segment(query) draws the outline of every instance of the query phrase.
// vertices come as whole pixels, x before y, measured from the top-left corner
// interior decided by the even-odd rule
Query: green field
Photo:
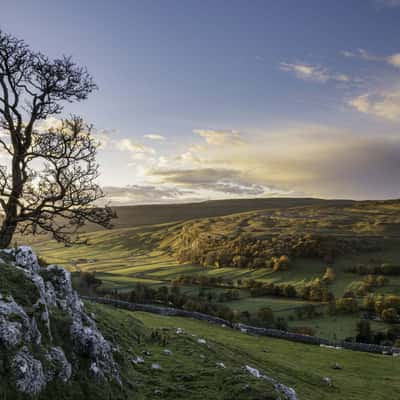
[[[160,391],[164,399],[184,398],[189,399],[248,399],[267,399],[271,389],[267,384],[243,374],[243,366],[248,365],[255,368],[285,384],[295,388],[300,400],[383,400],[396,399],[400,390],[400,358],[341,350],[335,350],[264,337],[257,337],[191,319],[175,317],[165,317],[152,314],[114,309],[107,306],[88,304],[89,309],[95,313],[100,327],[106,336],[121,347],[124,376],[135,385],[138,399],[153,398],[155,388]],[[158,330],[168,337],[166,347],[172,351],[172,355],[166,356],[163,352],[164,345],[158,343],[142,340],[138,345],[136,336],[138,329],[147,330]],[[130,358],[144,350],[150,351],[151,356],[145,358],[145,363],[133,367]],[[150,367],[152,362],[160,363],[162,370],[153,372]],[[323,377],[330,377],[334,386],[330,387],[323,382]],[[339,363],[343,368],[335,371],[331,367],[333,363]],[[176,328],[181,328],[186,332],[182,335],[176,334]],[[207,344],[198,344],[197,338],[205,339]],[[218,368],[216,363],[224,363],[225,369]],[[142,322],[141,328],[137,321]]]

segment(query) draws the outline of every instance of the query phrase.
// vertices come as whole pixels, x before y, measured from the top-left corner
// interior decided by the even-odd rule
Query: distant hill
[[[327,200],[315,198],[259,198],[255,199],[245,199],[217,200],[193,203],[175,204],[162,204],[125,206],[113,207],[119,217],[113,221],[115,228],[123,228],[147,225],[153,225],[171,222],[184,221],[192,219],[215,217],[255,210],[270,209],[279,209],[297,206],[324,205],[329,205],[346,206],[351,204],[355,201],[349,200]],[[93,224],[88,224],[85,229],[86,233],[102,229]]]

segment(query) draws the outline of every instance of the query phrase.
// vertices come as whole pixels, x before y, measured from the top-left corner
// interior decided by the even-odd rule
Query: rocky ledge
[[[65,383],[69,382],[73,376],[84,369],[91,378],[100,381],[115,381],[121,385],[119,368],[113,357],[113,352],[117,350],[105,339],[97,327],[94,319],[85,312],[83,303],[72,287],[70,272],[56,265],[44,267],[40,266],[36,255],[30,247],[21,246],[15,249],[0,250],[0,359],[2,375],[6,374],[9,382],[14,382],[16,390],[26,395],[36,395],[43,391],[48,383],[55,380]]]

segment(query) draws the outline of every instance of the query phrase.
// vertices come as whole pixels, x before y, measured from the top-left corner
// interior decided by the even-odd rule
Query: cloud
[[[35,127],[37,131],[41,134],[48,132],[50,130],[56,130],[62,128],[62,119],[57,118],[53,117],[49,117],[36,123]],[[110,141],[110,135],[116,132],[115,128],[110,130],[104,129],[91,129],[91,136],[96,140],[98,144],[100,149],[104,149]]]
[[[356,58],[365,60],[370,61],[375,61],[384,62],[388,64],[397,68],[400,68],[400,53],[395,53],[388,56],[378,56],[368,52],[367,50],[361,49],[357,49],[354,51],[342,51],[340,52],[343,56],[351,58]]]
[[[306,64],[300,63],[295,64],[291,63],[281,62],[280,64],[280,68],[282,71],[294,73],[296,77],[300,79],[324,83],[331,81],[346,83],[351,81],[351,79],[348,75],[344,74],[338,74],[332,72],[328,69],[324,67]]]
[[[400,91],[383,91],[385,92],[369,93],[360,95],[349,101],[349,105],[362,113],[371,115],[391,121],[396,121],[400,120]]]
[[[194,190],[204,190],[212,192],[222,192],[220,193],[242,196],[259,196],[269,194],[273,192],[277,195],[286,193],[273,188],[247,181],[246,177],[243,171],[225,168],[204,168],[200,169],[195,169],[155,170],[149,171],[150,175],[159,177],[161,182],[176,185]]]
[[[134,140],[127,138],[123,139],[122,139],[115,142],[117,148],[122,151],[127,151],[133,154],[154,154],[155,150],[152,148],[139,143],[134,141]]]
[[[397,53],[392,55],[388,57],[387,56],[387,61],[392,65],[395,67],[400,68],[400,53]]]
[[[346,50],[339,52],[344,56],[350,58],[358,58],[371,61],[379,61],[383,59],[368,52],[367,50],[359,48],[353,51],[346,51]]]
[[[49,130],[61,128],[62,124],[62,120],[54,117],[48,117],[47,119],[41,120],[37,123],[36,124],[36,130],[40,133],[44,133],[49,131]]]
[[[230,169],[224,168],[214,169],[216,168],[204,168],[200,169],[178,169],[156,170],[150,171],[150,175],[157,176],[161,177],[164,182],[169,182],[181,184],[196,185],[206,185],[212,183],[217,182],[221,180],[232,179],[238,176],[238,171]]]
[[[130,204],[168,202],[197,201],[215,198],[265,197],[272,196],[309,196],[333,198],[379,198],[400,197],[400,139],[396,132],[371,132],[372,127],[368,131],[358,132],[331,126],[308,123],[295,124],[246,131],[246,145],[239,146],[230,142],[222,146],[205,142],[200,145],[189,145],[184,153],[186,157],[171,153],[156,157],[144,154],[144,161],[136,164],[131,175],[136,184],[128,187],[106,187],[107,198],[115,204]],[[370,112],[373,98],[369,96],[359,98],[358,107],[365,112]]]
[[[189,190],[183,190],[176,187],[161,185],[156,186],[152,185],[129,185],[124,187],[108,186],[102,187],[105,194],[104,203],[110,203],[114,205],[140,204],[153,203],[175,202],[183,200],[194,193]]]
[[[214,145],[225,145],[229,144],[234,145],[238,145],[245,144],[241,137],[240,131],[230,130],[218,130],[200,129],[196,129],[192,131],[204,138],[207,144]]]
[[[158,134],[145,134],[144,137],[151,140],[159,141],[163,141],[165,140],[165,136]]]

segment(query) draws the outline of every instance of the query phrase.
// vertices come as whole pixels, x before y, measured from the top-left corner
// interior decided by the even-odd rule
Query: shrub
[[[276,271],[282,270],[286,270],[289,268],[290,262],[289,257],[285,255],[281,255],[279,258],[275,258],[274,261],[273,270]]]
[[[261,321],[270,323],[273,322],[274,318],[274,314],[271,308],[267,307],[266,307],[259,309],[257,312],[257,318]]]
[[[331,267],[327,267],[322,279],[323,279],[324,282],[329,283],[335,280],[336,276],[334,269]]]
[[[381,314],[382,319],[386,322],[394,322],[398,320],[398,316],[397,311],[395,308],[387,308],[383,310]]]

